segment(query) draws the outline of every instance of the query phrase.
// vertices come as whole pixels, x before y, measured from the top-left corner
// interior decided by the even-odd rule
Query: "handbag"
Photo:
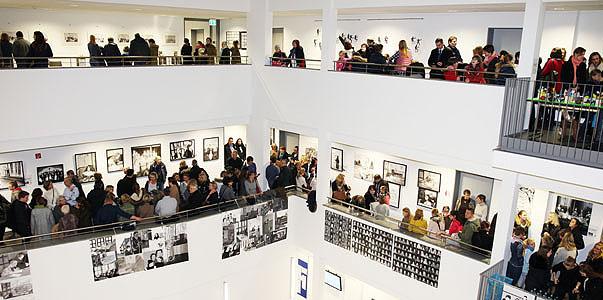
[[[332,196],[334,197],[331,197],[337,200],[344,201],[347,199],[347,194],[343,191],[335,191]]]

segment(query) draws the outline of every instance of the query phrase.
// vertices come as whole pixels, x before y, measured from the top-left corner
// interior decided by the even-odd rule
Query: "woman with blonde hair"
[[[427,222],[423,217],[423,210],[421,209],[417,209],[413,218],[411,219],[409,229],[410,233],[411,232],[417,233],[425,236],[427,227]]]
[[[535,249],[535,242],[533,239],[529,238],[523,241],[523,252],[524,262],[521,275],[517,283],[517,287],[523,288],[525,280],[526,277],[529,269],[529,259],[530,257],[533,253]]]
[[[556,252],[555,252],[552,265],[554,266],[560,263],[565,261],[568,256],[576,258],[577,256],[577,249],[574,240],[573,235],[568,231],[563,237]]]
[[[332,198],[343,201],[347,200],[350,198],[349,193],[351,189],[345,182],[345,175],[340,173],[332,183],[331,185],[332,191]]]
[[[546,222],[547,223],[544,223],[541,235],[542,236],[545,232],[552,236],[556,236],[560,229],[560,226],[559,217],[556,212],[552,211],[548,214],[548,218]]]
[[[409,49],[405,40],[400,40],[399,45],[399,49],[389,60],[389,64],[395,64],[395,69],[399,74],[403,74],[406,72],[407,68],[412,62],[412,55]]]
[[[527,212],[524,210],[520,210],[517,214],[515,218],[514,228],[522,227],[525,231],[526,236],[528,235],[528,231],[530,226],[531,226],[531,222],[529,219]]]

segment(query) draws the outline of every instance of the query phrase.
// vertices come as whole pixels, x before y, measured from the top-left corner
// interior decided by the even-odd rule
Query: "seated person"
[[[423,210],[421,209],[417,209],[414,216],[411,220],[410,222],[409,231],[412,232],[424,235],[426,234],[427,225],[427,221],[423,218]]]
[[[376,219],[384,219],[384,216],[389,216],[389,206],[385,203],[385,199],[381,197],[380,197],[378,202],[375,202],[371,203],[371,209],[375,214]]]

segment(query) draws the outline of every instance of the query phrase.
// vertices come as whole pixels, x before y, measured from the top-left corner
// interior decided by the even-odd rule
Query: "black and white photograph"
[[[24,172],[23,161],[15,161],[13,162],[0,163],[0,190],[8,189],[8,184],[12,181],[16,181],[19,186],[25,186],[25,179]]]
[[[96,154],[95,152],[85,153],[75,154],[75,163],[76,175],[80,182],[81,183],[94,182],[94,175],[97,171],[97,167]]]
[[[5,254],[0,254],[0,269],[2,270],[0,274],[0,299],[27,300],[32,300],[34,299],[32,279],[30,271],[30,265],[27,251],[19,251]]]
[[[211,161],[218,160],[220,155],[220,150],[219,137],[213,137],[211,138],[204,138],[203,141],[203,161]]]
[[[331,169],[343,172],[343,150],[341,149],[336,148],[332,147],[331,150]]]
[[[418,174],[418,187],[424,189],[440,192],[441,176],[441,174],[421,169],[419,169]]]
[[[240,33],[239,31],[239,35],[240,49],[242,50],[246,50],[247,48],[247,31],[241,31]]]
[[[242,222],[237,222],[237,215],[231,212],[223,215],[223,250],[222,257],[223,259],[235,256],[240,254],[241,248],[241,238],[238,236],[246,236],[247,234],[246,228],[238,228]]]
[[[70,33],[64,33],[64,40],[66,44],[75,44],[79,43],[79,37],[78,33],[74,33],[72,32]]]
[[[375,163],[370,155],[364,153],[356,152],[354,159],[354,178],[355,178],[367,181],[372,182],[374,181],[375,171]]]
[[[137,177],[143,177],[149,175],[149,170],[150,166],[154,163],[155,158],[161,156],[161,144],[154,144],[156,145],[139,146],[131,148],[132,156],[132,167]]]
[[[170,142],[170,161],[174,161],[186,159],[190,159],[195,157],[195,142],[194,138],[189,140],[186,140],[174,142]]]
[[[394,183],[401,186],[405,186],[406,180],[406,174],[407,166],[403,164],[385,160],[383,163],[383,179],[391,183]]]
[[[91,33],[87,36],[93,35],[95,36],[95,40],[97,44],[101,45],[105,45],[107,41],[106,42],[106,37],[104,33],[101,33],[97,32],[95,33]]]
[[[399,208],[400,206],[400,202],[401,186],[395,183],[391,182],[389,182],[389,193],[390,197],[389,206],[393,208]]]
[[[427,208],[432,209],[437,207],[437,204],[438,192],[421,188],[419,188],[418,194],[417,205]]]
[[[567,228],[572,218],[576,218],[580,223],[580,231],[583,235],[587,235],[591,217],[593,209],[593,204],[589,202],[572,198],[567,196],[557,195],[557,199],[556,203],[555,212],[558,214],[560,223],[562,228]]]
[[[116,242],[113,236],[97,237],[90,240],[90,248],[93,271],[94,281],[99,281],[118,276],[117,261]]]
[[[124,157],[123,148],[117,148],[115,149],[107,149],[106,151],[107,165],[107,171],[108,173],[119,172],[123,170],[124,168]]]
[[[63,164],[56,164],[58,165],[45,166],[41,167],[37,167],[37,177],[38,185],[43,185],[44,182],[48,180],[54,183],[63,182],[64,180],[64,169]]]
[[[186,223],[179,223],[168,225],[163,227],[165,234],[165,250],[164,256],[166,265],[169,265],[189,261],[188,243],[188,239],[186,227]]]
[[[164,36],[164,40],[165,44],[176,44],[176,35],[174,34],[167,34]]]
[[[122,33],[117,35],[117,43],[130,43],[130,35],[126,33]]]

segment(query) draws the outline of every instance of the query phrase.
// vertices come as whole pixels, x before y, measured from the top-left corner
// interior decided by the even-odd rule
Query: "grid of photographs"
[[[352,220],[344,216],[331,212],[327,210],[325,213],[325,225],[324,240],[335,245],[350,251],[351,243],[351,238]]]
[[[27,251],[19,251],[10,253],[0,254],[0,299],[27,300],[34,300],[33,288],[28,255]]]
[[[392,245],[393,235],[364,223],[363,223],[354,220],[352,230],[352,251],[358,253],[384,265],[391,267],[392,255]]]
[[[421,244],[396,236],[394,240],[393,257],[393,270],[406,276],[429,285],[437,288],[438,284],[441,254],[440,250]]]
[[[0,163],[0,190],[4,189],[8,189],[8,184],[12,181],[16,181],[19,186],[25,186],[25,179],[24,172],[23,161],[15,161],[11,162]]]

